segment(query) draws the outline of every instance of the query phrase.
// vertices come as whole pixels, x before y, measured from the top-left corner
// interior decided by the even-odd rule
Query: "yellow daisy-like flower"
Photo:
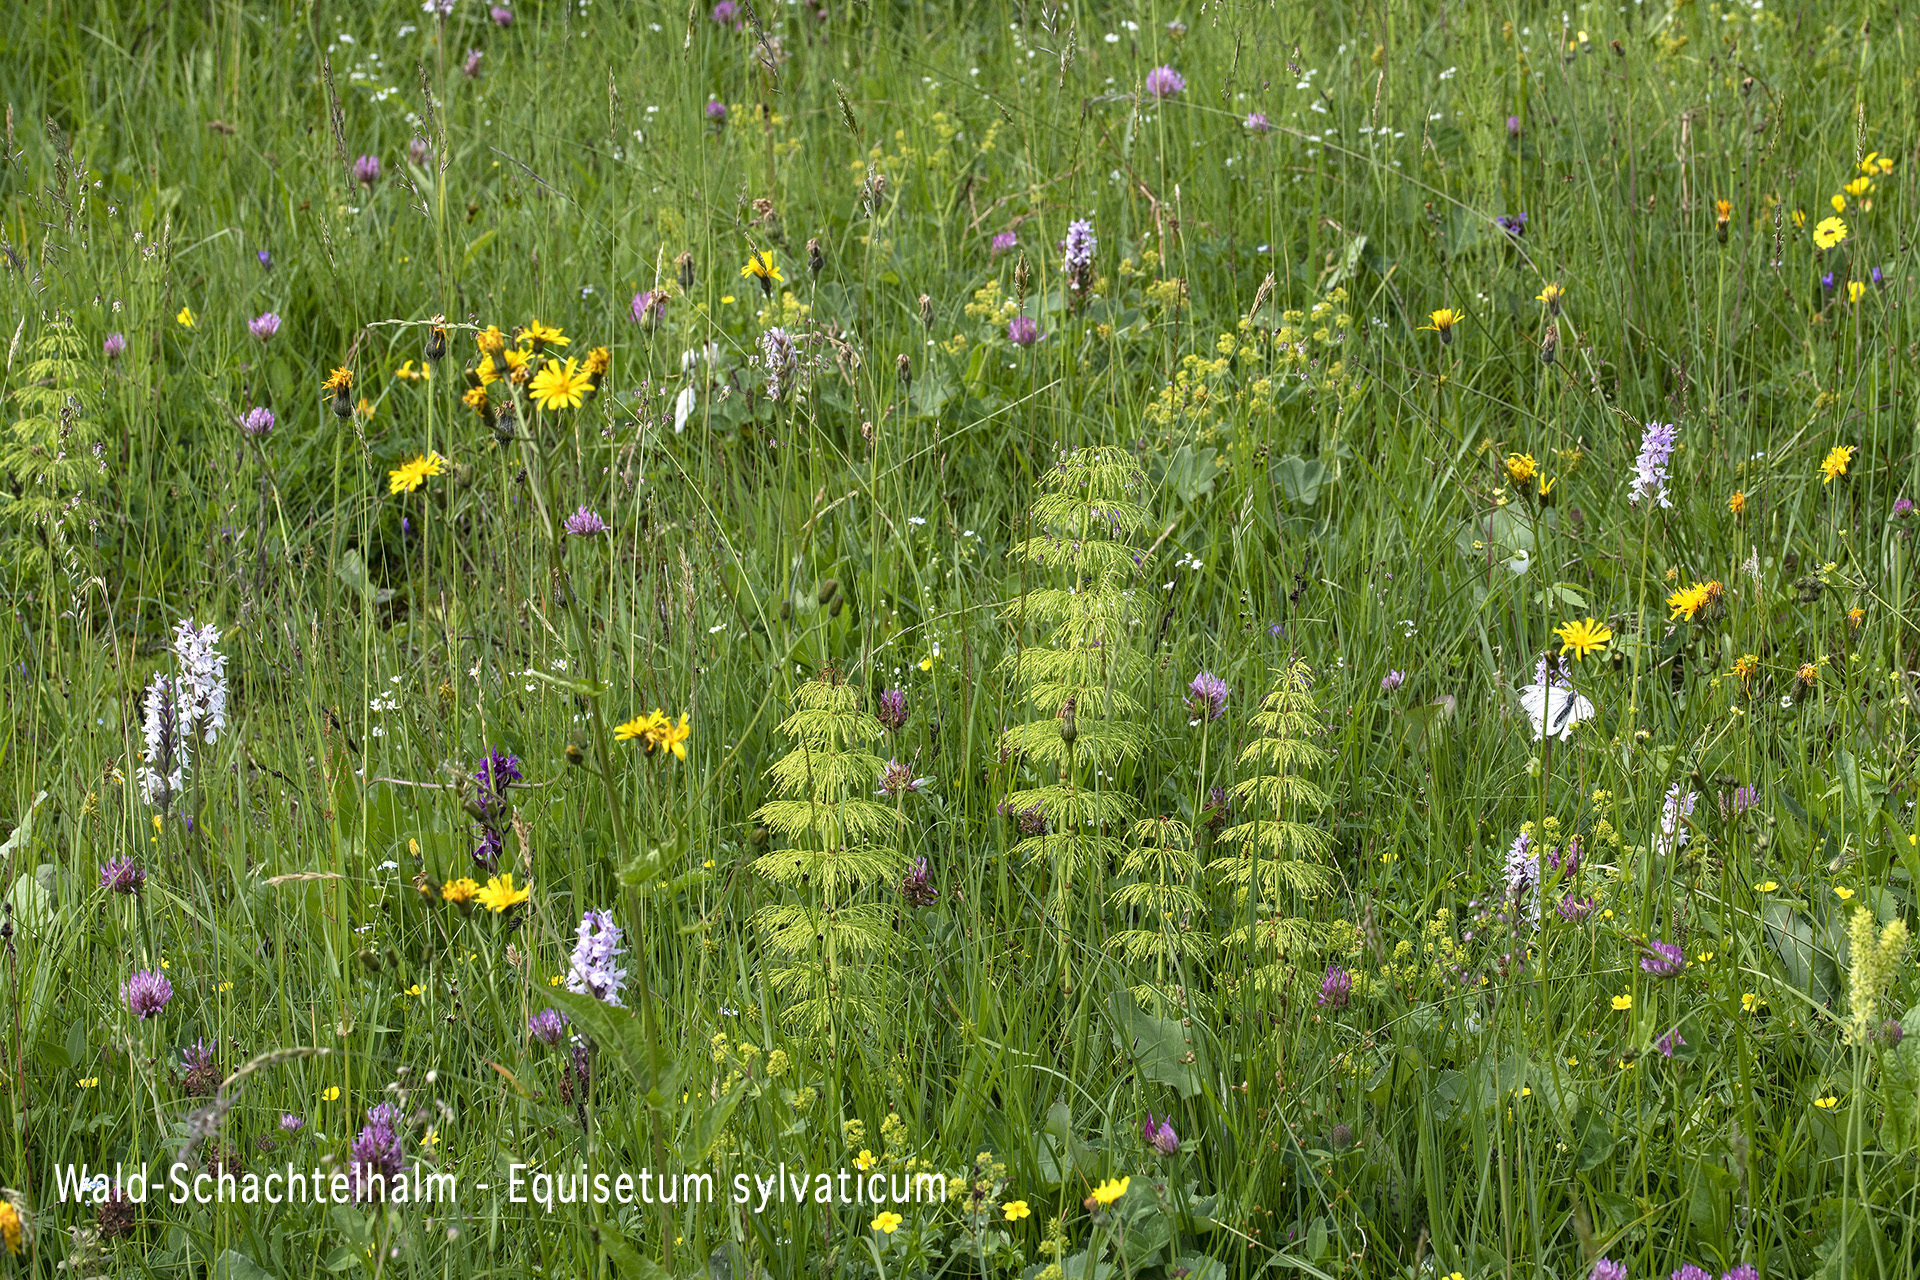
[[[677,725],[663,722],[662,726],[655,735],[654,741],[649,750],[671,750],[678,760],[684,761],[687,756],[686,742],[691,734],[688,713],[683,713]]]
[[[1734,661],[1732,671],[1733,675],[1741,680],[1743,684],[1749,682],[1758,669],[1759,661],[1757,655],[1749,653],[1743,655]]]
[[[506,337],[497,325],[491,325],[475,333],[476,347],[484,354],[490,354],[504,350]]]
[[[1828,217],[1817,224],[1813,236],[1816,246],[1822,250],[1829,249],[1848,238],[1849,230],[1846,223],[1840,217]]]
[[[390,494],[411,493],[419,490],[428,477],[440,475],[444,472],[445,460],[439,454],[430,451],[407,462],[389,472]]]
[[[1803,662],[1797,670],[1797,679],[1803,684],[1811,686],[1817,680],[1818,670],[1815,664],[1811,662]]]
[[[470,388],[462,397],[462,403],[477,413],[484,413],[488,406],[488,394],[484,386]]]
[[[759,280],[764,288],[770,289],[772,284],[785,282],[785,278],[775,263],[772,250],[751,253],[748,260],[740,272],[741,277]]]
[[[1843,189],[1845,193],[1858,199],[1872,191],[1874,185],[1867,176],[1861,176],[1846,185]]]
[[[4,1238],[6,1248],[11,1255],[18,1256],[24,1252],[25,1245],[24,1234],[24,1224],[17,1208],[9,1201],[0,1200],[0,1238]]]
[[[525,380],[524,371],[534,356],[530,349],[502,347],[480,362],[475,372],[484,388],[505,377],[517,382]]]
[[[1778,882],[1770,879],[1761,882],[1755,886],[1757,891],[1765,893],[1770,893],[1778,890],[1779,886]]]
[[[323,382],[322,389],[324,393],[335,394],[343,394],[351,390],[354,380],[354,375],[351,369],[344,367],[335,367]]]
[[[1518,487],[1524,487],[1536,478],[1538,472],[1537,461],[1530,454],[1510,453],[1505,460],[1505,469],[1511,481]]]
[[[490,911],[500,913],[527,900],[531,892],[531,885],[515,889],[512,872],[505,872],[490,879],[487,885],[476,894],[475,899],[478,904]]]
[[[1742,514],[1745,510],[1749,499],[1743,490],[1737,490],[1729,498],[1727,504],[1729,511],[1736,515]]]
[[[1823,476],[1823,484],[1845,476],[1856,452],[1856,446],[1840,445],[1832,448],[1822,461],[1819,468]]]
[[[1731,201],[1724,199],[1716,199],[1714,203],[1715,214],[1717,223],[1724,224],[1730,220],[1732,209]]]
[[[1672,593],[1668,596],[1667,604],[1671,611],[1670,621],[1684,619],[1691,622],[1699,612],[1709,604],[1719,583],[1701,583]]]
[[[1110,1206],[1124,1196],[1130,1184],[1130,1176],[1124,1176],[1119,1179],[1104,1181],[1093,1190],[1091,1200],[1103,1207]]]
[[[1013,1200],[1005,1203],[1002,1207],[1004,1221],[1012,1222],[1021,1220],[1029,1217],[1031,1212],[1028,1203],[1023,1200]]]
[[[441,894],[443,900],[457,904],[470,903],[481,888],[475,880],[463,877],[459,879],[447,882],[442,885]]]
[[[637,739],[646,739],[650,744],[657,734],[669,727],[669,723],[663,714],[658,709],[643,716],[637,716],[615,727],[615,738],[620,741],[631,741]]]
[[[579,407],[592,389],[588,375],[574,359],[567,359],[564,365],[558,360],[549,360],[542,371],[534,376],[530,385],[530,393],[539,409],[554,410]]]
[[[888,1211],[876,1215],[870,1225],[873,1230],[889,1235],[896,1231],[904,1221],[903,1217],[899,1214]]]
[[[1611,1006],[1616,1011],[1626,1011],[1631,1009],[1633,1005],[1633,995],[1629,992],[1614,996],[1611,1000]]]
[[[1611,639],[1611,629],[1589,618],[1567,623],[1556,629],[1555,634],[1563,640],[1562,657],[1570,653],[1577,661],[1604,647]]]
[[[1814,1105],[1824,1110],[1831,1110],[1836,1108],[1839,1101],[1837,1096],[1829,1094],[1815,1100]]]
[[[610,367],[610,351],[601,345],[590,350],[583,366],[584,371],[590,377],[603,377]]]
[[[183,306],[175,318],[178,325],[187,328],[194,328],[198,319],[188,306]]]
[[[423,989],[417,982],[405,990],[403,994],[416,997],[422,994]]]
[[[414,361],[407,360],[395,370],[394,377],[400,380],[411,382],[425,381],[431,379],[431,370],[429,365],[423,361],[416,367]]]
[[[341,1095],[341,1090],[339,1086],[336,1085],[325,1088],[320,1095],[321,1100],[329,1102],[338,1100]]]
[[[520,335],[523,342],[531,346],[537,351],[546,346],[561,346],[568,345],[570,341],[559,328],[546,325],[537,320],[532,320],[525,328]]]
[[[1848,610],[1848,618],[1853,627],[1857,628],[1863,625],[1865,617],[1865,610],[1861,607],[1856,607]]]
[[[1557,313],[1565,295],[1565,290],[1563,286],[1557,283],[1547,283],[1543,288],[1540,294],[1536,296],[1536,300],[1547,305],[1549,309]]]
[[[1420,327],[1421,331],[1434,331],[1438,333],[1443,343],[1450,343],[1452,339],[1452,330],[1464,318],[1464,314],[1451,308],[1444,308],[1430,312],[1430,324]]]

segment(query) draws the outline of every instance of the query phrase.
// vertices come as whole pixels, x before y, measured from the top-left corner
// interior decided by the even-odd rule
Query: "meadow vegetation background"
[[[878,4],[141,3],[11,5],[0,19],[3,670],[4,1266],[32,1276],[604,1275],[1708,1277],[1914,1275],[1920,1019],[1906,931],[1915,908],[1914,362],[1915,15],[1891,3]],[[950,1198],[906,1207],[526,1206],[469,1190],[519,1163],[563,1170],[600,1169],[942,1171]],[[172,1162],[239,1175],[281,1166],[457,1172],[458,1206],[62,1204],[57,1169]]]

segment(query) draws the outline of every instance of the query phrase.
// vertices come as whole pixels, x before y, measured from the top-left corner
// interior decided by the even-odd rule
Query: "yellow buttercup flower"
[[[500,913],[527,900],[531,892],[531,885],[515,889],[512,872],[505,872],[490,879],[487,885],[476,894],[476,902],[490,911]]]
[[[1027,1202],[1023,1200],[1013,1200],[1005,1203],[1002,1207],[1004,1221],[1012,1222],[1021,1220],[1030,1216],[1030,1208]]]
[[[1856,452],[1856,447],[1849,445],[1834,446],[1822,461],[1819,468],[1823,476],[1823,484],[1846,475],[1850,464]]]
[[[1742,995],[1741,1004],[1743,1011],[1750,1013],[1756,1012],[1767,1003],[1764,998],[1754,993],[1749,992]]]
[[[1755,886],[1756,890],[1763,893],[1770,893],[1778,890],[1779,886],[1778,882],[1771,879],[1766,879]]]
[[[1108,1180],[1101,1183],[1093,1190],[1091,1198],[1094,1202],[1103,1207],[1110,1206],[1124,1196],[1130,1184],[1130,1176],[1124,1176],[1117,1180]]]
[[[1568,623],[1556,629],[1555,633],[1563,640],[1562,657],[1570,653],[1577,661],[1604,647],[1611,639],[1611,629],[1589,618]]]
[[[904,1220],[899,1214],[889,1211],[878,1214],[870,1224],[873,1230],[889,1235],[897,1230]]]
[[[442,885],[441,893],[443,900],[457,904],[471,902],[481,887],[471,878],[462,878],[447,882]]]
[[[579,407],[593,388],[588,373],[581,369],[576,359],[567,359],[564,365],[558,360],[549,360],[542,371],[534,376],[530,385],[530,394],[538,407],[545,410],[554,410]]]
[[[1620,994],[1612,997],[1611,1002],[1612,1008],[1616,1011],[1626,1011],[1631,1009],[1633,1005],[1633,996],[1630,992]]]
[[[1848,238],[1849,232],[1847,225],[1840,217],[1828,217],[1817,224],[1813,236],[1816,246],[1821,249],[1829,249]]]
[[[427,478],[443,474],[445,460],[436,453],[431,451],[407,462],[389,472],[390,494],[411,493],[421,488]]]
[[[1855,891],[1851,888],[1843,886],[1836,886],[1833,890],[1835,896],[1844,902],[1852,899],[1855,895]]]
[[[863,1172],[871,1168],[877,1163],[877,1159],[869,1149],[862,1149],[855,1161],[856,1167]]]
[[[174,319],[181,327],[194,328],[198,319],[188,306],[183,306]]]
[[[1831,1110],[1836,1108],[1838,1104],[1838,1100],[1837,1096],[1829,1094],[1815,1100],[1814,1105],[1824,1110]]]
[[[341,1090],[338,1085],[330,1086],[323,1090],[320,1096],[321,1100],[329,1102],[338,1100],[341,1095]]]

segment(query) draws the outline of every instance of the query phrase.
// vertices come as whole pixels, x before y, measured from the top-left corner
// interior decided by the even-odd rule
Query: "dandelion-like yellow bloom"
[[[1748,499],[1743,490],[1736,490],[1729,498],[1727,504],[1729,511],[1736,515],[1742,514],[1746,508]]]
[[[687,713],[683,713],[678,724],[664,724],[656,734],[654,741],[649,750],[671,750],[678,760],[684,761],[687,756],[686,740],[691,736],[691,730]]]
[[[354,375],[351,369],[344,367],[335,367],[323,382],[322,392],[333,394],[341,394],[351,390],[354,380]]]
[[[660,732],[667,728],[669,723],[664,715],[657,709],[653,712],[631,719],[615,727],[615,738],[620,741],[629,741],[637,739],[646,739],[649,743]]]
[[[24,1226],[19,1211],[10,1201],[0,1201],[0,1238],[4,1238],[5,1245],[10,1255],[19,1256],[25,1251]]]
[[[429,365],[423,361],[416,367],[413,360],[407,360],[393,372],[396,379],[412,382],[429,380],[431,376],[431,370]]]
[[[1709,605],[1717,594],[1718,583],[1701,583],[1669,594],[1667,604],[1671,612],[1669,621],[1684,619],[1691,622],[1700,611]]]
[[[1865,617],[1865,612],[1864,608],[1856,607],[1848,610],[1848,618],[1853,627],[1857,628],[1863,625]]]
[[[1557,314],[1565,294],[1564,287],[1557,283],[1550,283],[1545,285],[1536,300],[1547,305],[1550,310]]]
[[[1444,343],[1451,342],[1453,328],[1464,318],[1464,314],[1451,308],[1443,308],[1430,313],[1430,324],[1420,327],[1421,331],[1431,330],[1437,332]]]
[[[1568,623],[1556,629],[1555,633],[1563,640],[1562,657],[1570,653],[1577,661],[1606,646],[1612,635],[1611,630],[1593,619],[1588,618]]]
[[[1130,1184],[1130,1176],[1124,1176],[1120,1179],[1104,1181],[1093,1190],[1091,1200],[1103,1207],[1110,1206],[1124,1196]]]
[[[1861,176],[1846,185],[1844,189],[1845,193],[1858,199],[1872,191],[1874,185],[1868,177]]]
[[[575,359],[568,359],[563,366],[559,360],[549,360],[543,370],[534,376],[530,385],[530,393],[539,409],[552,410],[578,407],[592,390],[588,376]]]
[[[1758,669],[1759,661],[1757,655],[1748,653],[1735,660],[1732,670],[1735,677],[1745,683],[1749,682]]]
[[[1811,662],[1803,662],[1797,670],[1796,677],[1800,683],[1810,686],[1816,681],[1818,673],[1817,666]]]
[[[1512,482],[1518,487],[1524,487],[1536,478],[1538,470],[1536,460],[1529,454],[1510,453],[1505,460],[1505,469]]]
[[[183,306],[175,318],[178,325],[187,328],[194,328],[198,319],[188,306]]]
[[[1633,995],[1629,992],[1613,996],[1611,1002],[1612,1008],[1616,1011],[1626,1011],[1631,1009],[1633,1005]]]
[[[497,350],[481,361],[475,371],[483,386],[488,386],[504,377],[517,381],[524,381],[523,372],[534,355],[529,348],[503,348]]]
[[[773,252],[769,250],[750,254],[748,261],[741,269],[740,274],[742,278],[758,279],[764,286],[770,288],[771,284],[785,282],[785,278],[775,263]]]
[[[1730,219],[1732,211],[1732,205],[1730,201],[1725,199],[1717,199],[1714,203],[1716,222],[1723,224],[1727,223]]]
[[[1856,447],[1849,445],[1834,446],[1822,461],[1819,468],[1823,476],[1823,484],[1845,476],[1856,452]]]
[[[536,350],[549,346],[561,346],[568,345],[570,341],[559,328],[546,325],[538,320],[533,320],[526,326],[521,335],[522,342],[532,346]]]
[[[491,354],[501,351],[505,348],[505,336],[496,324],[476,332],[476,346],[484,354]]]
[[[481,906],[492,912],[500,913],[527,900],[531,892],[531,885],[515,889],[512,872],[505,872],[491,878],[486,886],[475,895],[475,901]]]
[[[898,1229],[904,1220],[900,1214],[887,1211],[879,1214],[872,1219],[871,1228],[876,1231],[889,1235]]]
[[[608,370],[610,366],[610,353],[607,347],[601,346],[590,350],[583,366],[585,373],[590,377],[596,377],[603,376]]]
[[[1846,223],[1840,217],[1828,217],[1817,224],[1813,236],[1816,246],[1822,250],[1829,249],[1848,238],[1849,230]]]
[[[462,397],[462,403],[477,413],[484,413],[488,405],[488,394],[484,386],[470,388]]]
[[[411,493],[419,490],[428,477],[443,474],[445,460],[435,452],[429,452],[403,464],[389,472],[390,494]]]
[[[1004,1221],[1012,1222],[1021,1220],[1029,1217],[1031,1212],[1028,1203],[1023,1200],[1013,1200],[1005,1203],[1002,1207]]]
[[[441,890],[442,898],[446,901],[457,904],[462,904],[472,901],[481,888],[475,880],[464,877],[444,883]]]

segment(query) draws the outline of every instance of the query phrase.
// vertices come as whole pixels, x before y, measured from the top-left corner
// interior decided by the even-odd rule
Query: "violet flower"
[[[1147,73],[1144,82],[1145,91],[1153,97],[1161,99],[1177,95],[1185,90],[1186,83],[1181,75],[1169,65],[1162,65],[1154,68]]]
[[[1684,971],[1687,965],[1684,949],[1678,945],[1659,940],[1655,940],[1648,943],[1640,964],[1643,971],[1656,978],[1665,979],[1677,976]]]
[[[144,886],[146,877],[144,869],[130,859],[108,861],[100,869],[100,888],[114,892],[129,895],[140,893]]]
[[[1230,690],[1224,679],[1208,671],[1203,670],[1193,678],[1188,687],[1188,695],[1185,701],[1190,710],[1198,711],[1205,708],[1207,720],[1216,720],[1224,713]]]
[[[1031,317],[1024,315],[1017,315],[1008,323],[1008,339],[1014,345],[1020,347],[1028,347],[1040,340],[1043,336],[1036,321]]]
[[[253,336],[264,343],[276,335],[281,325],[281,317],[269,310],[248,322],[248,327]]]
[[[1669,463],[1673,452],[1678,429],[1675,425],[1649,422],[1645,427],[1639,452],[1635,462],[1635,474],[1630,484],[1629,501],[1637,505],[1645,498],[1661,508],[1672,507],[1667,488]]]
[[[1163,1157],[1169,1157],[1178,1153],[1180,1140],[1170,1123],[1170,1117],[1162,1117],[1156,1120],[1150,1110],[1142,1127],[1142,1137],[1145,1144]]]
[[[277,422],[271,410],[263,406],[257,406],[250,409],[240,418],[240,425],[245,434],[258,438],[268,436]]]
[[[136,970],[123,986],[122,993],[127,1007],[137,1020],[144,1021],[161,1013],[173,995],[173,989],[165,974],[158,970]]]
[[[353,175],[356,181],[370,188],[379,181],[382,171],[381,161],[376,157],[371,155],[362,155],[353,164]]]
[[[621,1007],[620,990],[628,973],[617,965],[625,950],[620,946],[622,934],[608,910],[588,909],[581,919],[566,981],[568,991],[590,995],[606,1004]]]
[[[1317,1004],[1322,1008],[1337,1009],[1346,1007],[1350,1001],[1354,975],[1337,965],[1330,963],[1323,978]]]
[[[605,533],[608,527],[602,519],[583,503],[577,510],[566,518],[563,526],[566,534],[577,537],[592,537]]]

